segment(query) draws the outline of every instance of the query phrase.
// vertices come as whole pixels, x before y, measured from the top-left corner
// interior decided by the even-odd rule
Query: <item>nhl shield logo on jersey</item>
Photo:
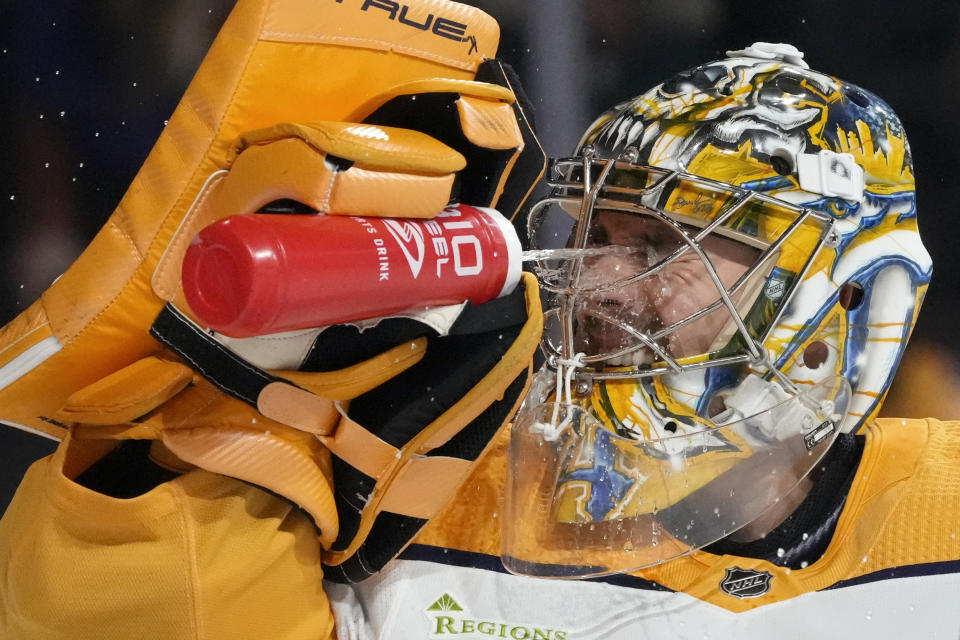
[[[770,572],[745,569],[736,566],[731,568],[727,568],[725,576],[719,585],[721,590],[728,595],[741,599],[754,598],[759,597],[767,593],[770,589],[773,576]]]

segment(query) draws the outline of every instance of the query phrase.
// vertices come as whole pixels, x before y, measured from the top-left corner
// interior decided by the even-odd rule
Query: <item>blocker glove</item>
[[[390,318],[362,331],[348,324],[235,341],[215,335],[195,317],[184,297],[179,277],[184,253],[199,230],[226,216],[285,209],[308,215],[349,215],[430,218],[452,201],[495,207],[512,220],[542,173],[545,163],[511,71],[494,59],[500,30],[494,20],[475,8],[443,0],[414,0],[403,3],[323,2],[313,0],[239,0],[167,126],[118,207],[84,253],[33,305],[0,331],[0,420],[16,427],[74,441],[150,439],[173,466],[202,468],[257,484],[299,504],[316,521],[331,577],[359,581],[384,565],[448,499],[523,393],[542,324],[535,280],[524,278],[513,296],[420,317]]]

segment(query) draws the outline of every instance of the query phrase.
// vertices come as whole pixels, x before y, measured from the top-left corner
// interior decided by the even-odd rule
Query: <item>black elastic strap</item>
[[[244,360],[220,343],[176,309],[173,305],[167,303],[150,328],[150,334],[221,390],[255,407],[260,393],[269,383],[280,381],[290,384],[290,382],[274,376]]]

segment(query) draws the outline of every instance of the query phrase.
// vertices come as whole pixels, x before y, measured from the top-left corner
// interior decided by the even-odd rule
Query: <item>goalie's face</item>
[[[731,321],[729,310],[722,304],[719,287],[710,272],[715,273],[724,290],[729,290],[756,261],[759,250],[728,238],[708,236],[696,242],[696,229],[646,215],[608,210],[594,211],[586,247],[611,251],[584,259],[579,281],[581,287],[592,292],[575,303],[574,347],[577,352],[615,354],[605,361],[605,365],[637,367],[650,364],[658,359],[652,347],[642,346],[636,350],[638,339],[631,329],[655,343],[674,358],[682,358],[710,352]],[[611,288],[605,286],[622,281],[626,282]],[[699,253],[690,247],[699,245]],[[743,296],[734,293],[735,300]]]

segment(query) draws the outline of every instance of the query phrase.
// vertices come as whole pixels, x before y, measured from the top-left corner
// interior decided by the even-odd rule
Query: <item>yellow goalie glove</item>
[[[535,280],[524,277],[514,295],[449,313],[441,319],[391,318],[363,330],[347,325],[231,342],[207,329],[187,304],[180,281],[183,256],[196,233],[219,219],[291,202],[309,214],[431,218],[452,201],[496,208],[512,219],[543,172],[544,160],[509,70],[494,59],[499,37],[498,23],[478,9],[445,0],[414,0],[406,3],[297,0],[239,0],[157,143],[112,216],[76,262],[36,302],[0,331],[0,421],[53,436],[84,450],[87,467],[128,439],[152,440],[154,457],[173,469],[203,468],[262,486],[300,505],[316,522],[331,577],[358,581],[383,566],[452,495],[524,391],[542,323]]]

